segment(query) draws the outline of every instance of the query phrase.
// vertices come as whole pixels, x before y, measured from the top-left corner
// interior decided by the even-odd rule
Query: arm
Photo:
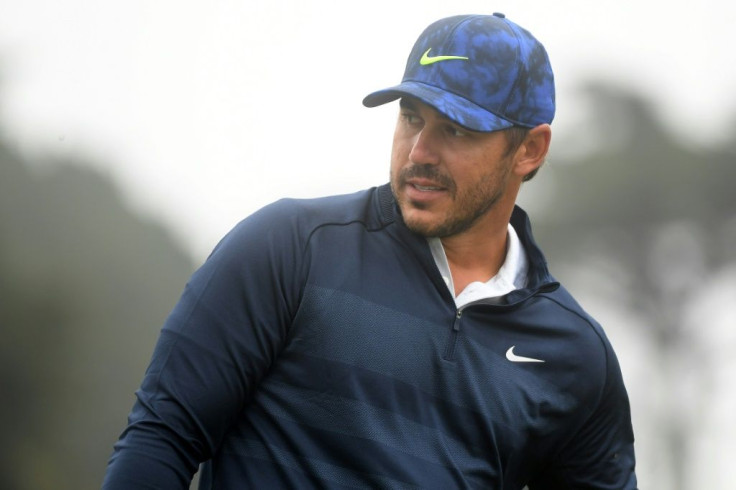
[[[165,324],[140,388],[126,428],[115,447],[103,485],[104,489],[169,488],[187,488],[200,462],[212,456],[283,344],[300,292],[300,281],[296,280],[301,248],[297,243],[293,213],[277,204],[257,213],[236,227],[218,246],[206,262],[193,276]]]
[[[529,483],[530,490],[593,489],[630,490],[637,488],[635,472],[634,438],[632,429],[629,402],[618,362],[612,349],[606,340],[607,363],[606,378],[601,396],[595,409],[579,429],[565,445],[561,452],[549,468]]]

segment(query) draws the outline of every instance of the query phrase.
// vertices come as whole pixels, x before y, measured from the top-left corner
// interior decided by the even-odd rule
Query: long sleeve
[[[103,485],[103,489],[187,488],[200,462],[209,459],[281,349],[297,304],[301,285],[297,277],[301,255],[293,213],[282,203],[271,206],[243,221],[221,242],[201,268],[192,276],[180,300],[166,321],[140,388],[126,428],[115,446]]]
[[[545,472],[528,485],[531,490],[559,490],[577,488],[620,490],[633,490],[638,487],[635,471],[634,439],[628,398],[617,359],[610,346],[606,341],[607,353],[607,368],[605,384],[596,408],[567,443]]]

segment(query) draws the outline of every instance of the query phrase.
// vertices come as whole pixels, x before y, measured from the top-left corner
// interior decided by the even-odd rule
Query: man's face
[[[447,237],[457,235],[470,229],[484,219],[497,202],[506,192],[512,165],[512,156],[506,156],[507,140],[504,132],[481,133],[467,130],[457,125],[429,106],[411,98],[403,98],[400,113],[394,135],[391,166],[391,187],[402,213],[405,223],[412,231],[428,237]]]

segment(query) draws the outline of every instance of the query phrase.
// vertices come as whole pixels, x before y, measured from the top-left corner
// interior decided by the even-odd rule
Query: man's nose
[[[431,131],[429,128],[425,127],[415,135],[411,151],[408,158],[415,164],[434,164],[438,163],[437,146],[437,138],[433,136]]]

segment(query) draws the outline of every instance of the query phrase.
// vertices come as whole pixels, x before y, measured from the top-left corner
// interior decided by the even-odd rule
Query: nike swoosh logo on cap
[[[516,355],[514,352],[515,346],[511,346],[506,353],[506,357],[509,361],[519,363],[523,362],[534,363],[544,363],[545,361],[543,360],[526,357]]]
[[[429,54],[432,48],[429,48],[422,56],[420,60],[420,65],[428,65],[439,62],[443,61],[452,60],[467,60],[470,58],[462,56],[442,55],[430,57]]]

